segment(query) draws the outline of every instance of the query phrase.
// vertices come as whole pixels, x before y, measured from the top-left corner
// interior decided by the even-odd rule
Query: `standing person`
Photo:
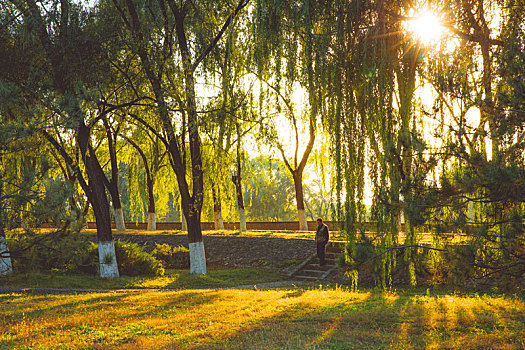
[[[319,258],[319,262],[320,266],[326,265],[325,254],[325,247],[329,239],[328,227],[324,224],[322,219],[318,217],[317,222],[318,226],[317,226],[315,239],[317,247],[317,257]]]

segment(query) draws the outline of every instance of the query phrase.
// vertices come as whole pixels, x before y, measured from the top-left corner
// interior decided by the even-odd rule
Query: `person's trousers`
[[[325,248],[326,242],[318,242],[317,245],[317,256],[319,259],[319,261],[320,265],[324,265],[326,263],[325,256]]]

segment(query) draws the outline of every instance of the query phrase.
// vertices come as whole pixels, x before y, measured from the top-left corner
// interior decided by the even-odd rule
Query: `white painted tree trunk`
[[[99,259],[100,273],[100,277],[105,278],[114,278],[119,277],[119,272],[116,257],[114,242],[112,241],[99,241],[98,244]]]
[[[240,230],[241,232],[245,232],[247,231],[246,222],[246,218],[245,209],[243,208],[238,208],[240,223]]]
[[[190,267],[190,274],[206,274],[206,262],[204,244],[201,240],[201,242],[189,243]]]
[[[183,213],[182,215],[181,228],[182,231],[187,231],[187,222],[185,217]]]
[[[302,231],[308,231],[308,226],[305,211],[304,209],[299,209],[298,212],[299,226],[299,230]]]
[[[125,224],[122,207],[117,209],[114,209],[115,219],[116,230],[119,231],[126,231]]]
[[[0,254],[1,252],[2,256],[0,259],[0,276],[3,276],[9,274],[13,272],[12,268],[12,264],[10,256],[6,256],[6,254],[10,252],[9,251],[6,238],[2,236],[0,236]]]
[[[214,211],[214,226],[215,230],[224,230],[224,224],[222,216],[222,211]]]
[[[148,231],[152,231],[156,230],[156,213],[152,212],[154,213],[149,212],[148,215],[148,220],[147,229]]]

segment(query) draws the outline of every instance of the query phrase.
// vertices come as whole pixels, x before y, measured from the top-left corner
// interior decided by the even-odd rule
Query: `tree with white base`
[[[170,163],[176,175],[181,197],[182,212],[187,221],[190,250],[190,270],[196,274],[205,273],[205,259],[200,218],[203,201],[203,178],[202,145],[199,128],[202,124],[202,117],[198,115],[194,72],[214,48],[236,16],[247,5],[249,0],[240,0],[217,32],[206,32],[210,29],[216,29],[217,17],[212,19],[201,15],[207,12],[199,13],[199,3],[181,2],[170,0],[158,0],[160,11],[153,13],[154,7],[148,7],[149,11],[145,11],[131,0],[112,0],[113,8],[107,8],[121,18],[122,34],[126,35],[131,49],[139,58],[144,77],[154,97],[157,124],[162,128],[161,132],[152,125],[136,115],[135,119],[162,140],[170,157]],[[183,83],[181,94],[173,96],[170,82],[177,79]],[[175,100],[181,110],[180,118],[174,118],[171,106]],[[203,47],[191,46],[196,42],[195,37],[200,37],[210,44]],[[191,25],[195,20],[208,22],[198,26]],[[166,75],[179,72],[180,76]],[[156,25],[163,29],[158,32]],[[225,8],[226,4],[220,4],[221,8]],[[181,133],[177,132],[180,125]],[[188,160],[192,166],[187,166]]]
[[[12,273],[12,264],[9,250],[7,245],[7,241],[5,236],[2,231],[1,233],[0,231],[0,276],[3,276]]]
[[[4,182],[0,181],[0,276],[5,275],[12,273],[12,264],[10,254],[8,247],[4,229],[4,225],[5,221],[4,217],[3,196],[3,183]]]

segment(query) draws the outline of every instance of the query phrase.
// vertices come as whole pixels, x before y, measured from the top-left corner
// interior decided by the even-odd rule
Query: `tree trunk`
[[[232,180],[235,185],[237,200],[237,207],[239,215],[239,220],[240,226],[239,228],[241,232],[247,232],[246,221],[246,216],[243,197],[242,184],[242,179],[241,156],[241,135],[240,128],[239,124],[236,124],[236,128],[238,139],[237,138],[236,162],[237,174],[232,176]]]
[[[122,207],[118,207],[120,208],[114,208],[114,212],[116,228],[117,231],[125,231],[126,229],[125,224]]]
[[[183,212],[182,207],[181,206],[181,230],[186,232],[188,231],[188,227],[186,218]]]
[[[224,230],[224,224],[222,216],[221,208],[219,206],[218,210],[214,205],[214,229],[217,230]]]
[[[232,181],[234,182],[236,191],[237,201],[237,208],[239,215],[240,226],[239,228],[241,232],[246,232],[246,217],[243,198],[242,187],[241,183],[242,179],[240,175],[240,170],[238,166],[238,168],[237,175],[232,176]]]
[[[246,218],[245,209],[240,207],[239,206],[238,210],[240,222],[240,226],[239,228],[241,232],[245,232],[247,231]]]
[[[148,218],[147,229],[148,231],[152,231],[156,230],[156,213],[154,212],[148,212]]]
[[[215,189],[215,187],[212,183],[212,191],[214,206],[214,229],[217,230],[224,230],[224,224],[222,216],[221,200],[220,195],[220,190],[219,188]]]
[[[83,186],[87,196],[91,204],[95,218],[97,230],[97,239],[99,246],[99,269],[100,277],[119,277],[119,273],[117,264],[115,251],[113,242],[109,204],[106,196],[105,175],[94,153],[93,149],[89,147],[89,130],[83,122],[81,122],[77,131],[77,140],[88,178],[88,186]]]
[[[9,274],[12,273],[12,264],[6,238],[3,232],[0,235],[0,276],[4,276]]]
[[[2,205],[0,208],[0,276],[6,275],[12,273],[12,263],[5,235],[4,227],[5,223],[4,216],[4,209]],[[3,194],[3,184],[0,180],[0,198]]]
[[[111,171],[111,180],[106,182],[106,187],[110,193],[115,216],[115,222],[116,230],[121,231],[125,231],[125,225],[119,191],[118,186],[118,165],[116,151],[116,136],[114,140],[113,135],[114,137],[106,117],[102,118],[105,127],[108,141],[108,149],[110,157]]]
[[[88,175],[89,184],[92,191],[93,196],[92,206],[95,218],[97,230],[97,237],[99,253],[99,269],[100,277],[106,278],[109,277],[119,277],[119,273],[116,259],[116,255],[113,241],[111,225],[111,219],[109,213],[109,204],[107,200],[104,184],[101,178],[101,174],[95,169],[96,165],[92,164],[96,161],[90,157],[86,157],[86,168]]]
[[[200,211],[194,211],[189,213],[188,214],[188,238],[189,242],[190,264],[190,274],[206,274],[206,262],[204,245],[201,228],[200,221]]]
[[[298,212],[299,230],[302,231],[308,231],[308,226],[306,218],[305,210],[304,205],[304,197],[302,179],[302,172],[296,170],[293,174],[293,178],[295,187],[296,195],[297,208]]]
[[[100,271],[100,277],[105,278],[110,278],[119,277],[119,272],[117,263],[116,259],[116,255],[115,248],[113,240],[107,241],[100,241],[99,239],[98,244],[99,261]],[[98,228],[98,222],[97,225]]]
[[[148,223],[147,230],[150,231],[156,230],[156,215],[155,200],[153,192],[153,180],[148,169],[148,167],[146,163],[145,164],[147,171],[147,176],[148,198]]]

